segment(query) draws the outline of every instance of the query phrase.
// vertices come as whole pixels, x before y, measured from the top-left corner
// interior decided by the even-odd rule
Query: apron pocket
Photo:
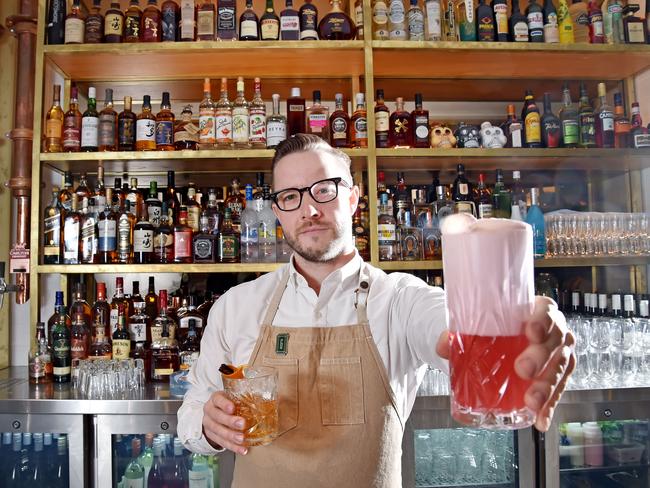
[[[365,423],[365,413],[361,357],[348,357],[346,358],[321,358],[318,375],[318,380],[320,397],[322,421],[322,425],[342,425],[361,424]]]
[[[294,358],[279,358],[263,357],[262,360],[263,365],[273,367],[278,370],[278,387],[279,405],[278,409],[279,421],[279,430],[278,434],[281,435],[297,426],[298,416],[298,359]]]

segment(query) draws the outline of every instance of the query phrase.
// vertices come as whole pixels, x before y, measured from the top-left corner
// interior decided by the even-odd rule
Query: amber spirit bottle
[[[142,112],[137,116],[136,129],[136,136],[135,149],[139,151],[148,151],[156,149],[156,119],[151,110],[150,95],[144,95],[143,99]]]
[[[91,334],[89,326],[79,315],[73,321],[70,332],[71,336],[71,360],[80,360],[87,359],[89,355],[91,338]]]
[[[534,148],[542,147],[541,130],[541,119],[539,110],[534,100],[533,94],[531,90],[526,90],[524,106],[522,112],[522,119],[524,126],[524,141],[525,147]]]
[[[313,93],[313,105],[306,109],[306,133],[317,135],[329,142],[329,109],[321,104],[321,94],[320,90],[315,90]]]
[[[429,113],[429,111],[423,109],[422,96],[420,93],[415,93],[415,109],[411,114],[411,119],[413,134],[413,146],[417,148],[430,148]]]
[[[156,145],[156,149],[160,151],[170,151],[175,149],[174,144],[174,125],[175,117],[171,110],[170,96],[169,92],[163,92],[162,97],[161,110],[156,116],[156,133],[155,137]]]
[[[68,111],[64,114],[63,123],[63,141],[62,143],[64,152],[79,152],[81,145],[81,131],[82,115],[78,108],[78,90],[76,86],[72,86]]]
[[[105,14],[103,30],[104,28],[104,42],[109,43],[120,43],[123,41],[125,24],[124,14],[121,10],[119,2],[111,2],[110,7]]]
[[[133,260],[133,230],[135,223],[135,217],[131,212],[130,200],[125,200],[123,208],[118,217],[117,222],[117,259],[119,264],[131,264]]]
[[[312,0],[305,0],[305,3],[299,8],[300,26],[300,40],[318,40],[318,9],[312,2]]]
[[[237,40],[237,35],[236,22],[237,18],[236,11],[236,0],[219,0],[217,3],[216,30],[216,36],[217,40]]]
[[[179,40],[180,9],[175,0],[165,0],[161,6],[161,34],[163,42],[174,42]]]
[[[142,38],[142,33],[140,25],[141,24],[142,12],[139,6],[139,0],[131,0],[128,8],[125,13],[125,18],[124,41],[127,42],[140,42]]]
[[[413,131],[411,119],[411,115],[406,111],[404,109],[404,101],[402,97],[398,97],[396,100],[396,109],[391,115],[389,121],[389,128],[390,134],[389,139],[391,147],[401,147],[408,148],[413,146]]]
[[[643,19],[635,16],[635,12],[639,11],[639,5],[628,3],[623,9],[623,14],[624,16],[623,21],[624,39],[626,44],[645,44],[647,40],[646,37],[645,25]]]
[[[197,5],[195,4],[195,0],[180,0],[180,21],[179,25],[180,35],[180,41],[192,41],[196,40],[197,22]]]
[[[521,121],[516,117],[515,110],[515,105],[509,104],[507,108],[507,119],[503,126],[504,135],[507,137],[507,147],[518,148],[522,147],[523,138],[522,133],[523,133]]]
[[[192,105],[188,104],[184,108],[180,115],[180,119],[177,123],[174,129],[174,148],[177,150],[196,150],[198,145],[198,139],[199,129],[192,121]]]
[[[44,210],[43,233],[43,264],[61,264],[61,252],[60,239],[61,241],[62,207],[58,200],[58,188],[54,187],[52,191],[52,199],[50,203]]]
[[[141,22],[142,42],[160,42],[162,37],[162,30],[161,26],[162,24],[161,13],[157,4],[157,0],[148,0],[148,5],[144,10],[142,15]]]
[[[173,262],[174,246],[174,239],[173,231],[169,223],[170,219],[169,218],[167,204],[163,202],[159,225],[154,229],[154,253],[153,258],[156,263],[164,264]]]
[[[180,363],[179,351],[177,341],[171,336],[170,325],[167,321],[161,325],[162,331],[160,337],[152,342],[152,369],[151,380],[158,382],[168,382],[171,374],[179,369]]]
[[[356,108],[351,119],[351,142],[353,147],[358,148],[364,148],[368,147],[367,115],[367,112],[365,104],[365,97],[363,93],[356,93]]]
[[[98,141],[99,147],[99,151],[114,151],[118,148],[117,133],[117,122],[118,116],[113,107],[113,89],[107,88],[105,92],[105,98],[104,107],[99,115]]]
[[[384,98],[384,89],[377,89],[376,94],[376,104],[374,109],[375,123],[375,128],[376,148],[385,148],[389,147],[389,143],[390,123],[389,125],[390,113],[389,108],[385,105]]]
[[[306,129],[305,110],[305,100],[301,95],[300,88],[294,86],[291,90],[291,96],[287,100],[287,123],[288,135],[289,137],[299,133],[304,133]]]
[[[221,231],[218,237],[218,252],[219,262],[224,263],[234,263],[239,262],[240,258],[239,246],[240,240],[239,233],[233,228],[231,208],[225,208],[224,219]]]
[[[80,260],[80,242],[81,220],[81,215],[78,209],[78,197],[74,192],[71,199],[71,210],[65,213],[63,225],[63,264],[79,264]]]
[[[559,118],[552,113],[551,98],[551,94],[547,92],[544,95],[544,113],[541,119],[542,140],[544,147],[551,148],[556,148],[560,147],[561,141],[561,135],[562,133]]]
[[[210,231],[209,218],[207,212],[202,212],[199,222],[199,232],[193,236],[193,261],[196,263],[217,263],[217,236]]]
[[[343,96],[340,92],[335,95],[335,110],[330,116],[329,120],[330,138],[330,143],[333,147],[342,148],[346,148],[350,146],[350,118],[347,112],[343,107]]]
[[[596,140],[596,146],[600,148],[613,148],[615,144],[614,115],[606,99],[606,87],[604,83],[598,83],[598,94],[600,101],[600,105],[595,114]]]
[[[300,40],[300,19],[299,12],[293,8],[293,0],[285,0],[285,8],[280,15],[280,36],[282,40]]]
[[[323,40],[351,40],[355,38],[356,32],[356,28],[353,22],[347,14],[341,9],[340,0],[332,0],[332,10],[322,18],[318,25],[319,38]],[[404,34],[404,39],[406,39],[407,30],[405,20],[405,15],[404,6],[401,0],[394,0],[391,2],[401,3],[402,27]]]
[[[260,19],[260,36],[261,40],[278,40],[280,32],[280,20],[274,9],[273,0],[266,0],[266,8],[264,13]]]
[[[622,95],[619,93],[614,93],[614,122],[615,144],[615,148],[627,148],[632,147],[630,143],[630,133],[631,127],[630,120],[625,115],[625,111],[623,106]]]
[[[63,148],[62,143],[64,119],[64,114],[60,104],[60,97],[61,85],[54,85],[53,94],[53,105],[47,113],[45,128],[45,152],[61,152]]]
[[[145,312],[149,317],[152,322],[158,315],[158,296],[155,291],[155,280],[154,276],[150,276],[148,286],[148,292],[145,298]]]
[[[167,205],[167,213],[169,217],[169,224],[173,225],[177,218],[180,205],[179,197],[175,185],[175,174],[173,170],[167,171],[167,181],[168,179],[166,190],[165,189],[164,201]]]
[[[216,10],[213,0],[205,0],[198,4],[197,15],[197,34],[196,36],[197,40],[212,41],[215,37],[215,32]]]
[[[128,359],[130,355],[131,343],[131,339],[130,334],[126,327],[126,318],[124,315],[120,315],[118,319],[117,328],[112,336],[112,357],[116,360]]]
[[[118,149],[121,151],[133,151],[135,148],[136,130],[137,116],[132,110],[132,98],[129,96],[124,96],[124,110],[118,115],[117,127]]]
[[[244,41],[256,41],[260,39],[259,24],[259,20],[252,7],[252,0],[246,0],[246,8],[240,17],[239,36],[239,40]]]
[[[98,135],[99,115],[96,110],[96,92],[94,87],[89,87],[88,94],[88,105],[87,110],[83,113],[81,121],[81,151],[88,152],[94,152],[98,150]]]
[[[86,43],[101,43],[103,39],[104,23],[104,18],[101,14],[101,0],[93,0],[93,5],[90,12],[85,20],[84,41]]]
[[[84,35],[85,27],[84,18],[80,8],[80,0],[73,0],[71,10],[68,14],[65,21],[65,35],[64,44],[79,44],[84,43]]]
[[[154,231],[154,227],[148,219],[147,213],[143,211],[139,221],[135,224],[133,232],[133,262],[137,264],[147,264],[152,262]]]
[[[187,207],[181,205],[179,213],[178,222],[174,227],[174,263],[192,263],[192,256],[193,232],[191,227],[187,223]]]

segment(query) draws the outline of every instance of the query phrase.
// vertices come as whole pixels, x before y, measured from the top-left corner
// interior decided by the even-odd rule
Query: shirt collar
[[[321,289],[328,283],[335,283],[343,288],[352,287],[356,288],[358,284],[359,274],[363,260],[355,249],[353,258],[344,265],[331,273],[322,282]],[[290,281],[295,288],[308,287],[307,281],[296,269],[294,260],[296,254],[292,254],[289,264]]]

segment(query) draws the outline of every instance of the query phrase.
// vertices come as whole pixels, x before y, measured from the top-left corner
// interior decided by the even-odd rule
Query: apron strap
[[[358,287],[355,291],[355,303],[354,303],[357,313],[358,324],[368,324],[367,311],[367,302],[370,286],[370,279],[367,267],[365,263],[362,263],[360,268],[359,283]]]
[[[263,319],[262,325],[272,326],[273,321],[279,307],[284,291],[286,288],[290,275],[288,266],[280,280],[280,281],[273,294],[270,302]]]

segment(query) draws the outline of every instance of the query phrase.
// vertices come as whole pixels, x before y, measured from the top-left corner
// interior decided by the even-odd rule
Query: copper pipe
[[[16,89],[14,119],[14,127],[9,136],[13,143],[11,178],[6,184],[12,191],[13,195],[17,200],[16,237],[15,245],[19,245],[29,248],[30,226],[31,167],[34,115],[34,95],[37,15],[37,0],[20,0],[20,14],[6,18],[6,25],[18,40],[18,44],[16,64]],[[16,303],[23,304],[29,299],[29,278],[27,273],[17,273],[15,283],[21,287],[16,294]]]

